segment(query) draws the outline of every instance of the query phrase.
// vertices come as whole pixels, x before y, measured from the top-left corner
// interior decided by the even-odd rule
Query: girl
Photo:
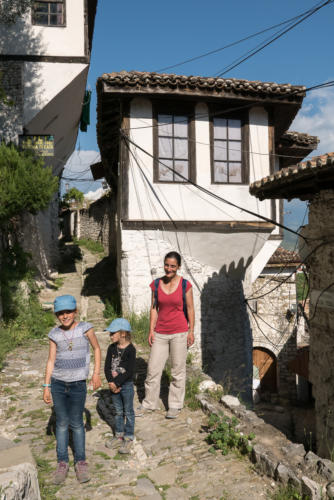
[[[177,418],[183,406],[185,393],[187,348],[194,344],[194,311],[192,285],[177,274],[181,264],[181,256],[176,252],[169,252],[164,258],[164,266],[165,276],[151,283],[152,296],[150,314],[150,328],[148,340],[151,347],[147,377],[145,383],[145,397],[136,415],[140,416],[149,411],[157,409],[160,390],[160,382],[163,368],[170,355],[172,380],[170,386],[168,400],[168,411],[165,418]]]
[[[70,427],[73,437],[75,470],[78,481],[82,483],[90,480],[85,454],[85,433],[83,421],[83,414],[86,397],[86,380],[89,373],[90,351],[90,344],[94,351],[94,371],[91,382],[94,390],[101,386],[100,371],[101,352],[96,336],[90,323],[76,321],[77,310],[75,297],[69,295],[64,295],[56,298],[54,302],[54,311],[61,325],[52,329],[49,333],[49,355],[46,368],[43,399],[46,404],[53,403],[56,415],[57,460],[58,464],[54,478],[54,484],[60,484],[65,481],[69,467],[68,447],[69,433]]]
[[[136,350],[131,341],[131,327],[129,322],[125,319],[121,318],[116,318],[105,330],[109,331],[112,342],[108,349],[105,362],[105,375],[112,393],[112,401],[116,411],[115,422],[115,436],[106,442],[106,447],[111,448],[120,444],[119,453],[130,453],[132,442],[134,438],[134,428],[135,418],[133,406],[134,392],[134,386],[133,382],[135,370]]]

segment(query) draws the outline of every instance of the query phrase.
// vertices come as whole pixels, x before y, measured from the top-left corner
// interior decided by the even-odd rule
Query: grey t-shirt
[[[48,337],[55,343],[57,347],[55,364],[52,375],[53,378],[66,382],[72,382],[87,379],[89,374],[90,352],[89,341],[85,334],[88,330],[92,328],[91,324],[87,322],[79,322],[74,329],[64,331],[58,326],[54,328],[49,332]]]

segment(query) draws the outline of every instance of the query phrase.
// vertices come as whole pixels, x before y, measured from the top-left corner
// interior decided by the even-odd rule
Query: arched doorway
[[[253,348],[253,365],[257,368],[259,376],[260,382],[260,388],[261,392],[277,392],[277,363],[276,356],[272,352],[265,348],[259,347]]]

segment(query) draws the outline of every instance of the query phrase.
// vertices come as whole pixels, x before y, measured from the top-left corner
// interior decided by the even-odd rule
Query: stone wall
[[[255,309],[257,314],[250,315],[253,335],[253,347],[262,347],[274,354],[277,360],[277,385],[279,394],[286,396],[292,399],[296,398],[296,376],[288,367],[288,362],[295,358],[297,354],[297,319],[295,314],[291,314],[291,310],[296,304],[296,287],[295,274],[286,280],[289,273],[284,272],[277,275],[281,268],[275,268],[271,269],[265,268],[264,272],[257,279],[253,284],[252,289],[252,296],[260,298],[250,301],[250,306]]]
[[[87,208],[83,209],[69,210],[64,213],[62,217],[63,221],[63,236],[67,239],[74,237],[93,240],[102,244],[106,252],[110,255],[115,255],[116,249],[115,243],[116,239],[115,216],[115,202],[114,197],[109,194],[99,199],[93,203]]]
[[[306,252],[309,256],[306,262],[310,276],[310,361],[309,365],[310,379],[313,385],[313,395],[315,399],[316,423],[317,453],[322,456],[330,457],[334,448],[334,364],[333,360],[334,354],[334,225],[334,190],[325,190],[316,195],[310,203],[309,222],[303,234],[314,241],[308,240],[308,246]]]
[[[24,92],[23,89],[23,62],[11,61],[0,61],[0,86],[5,92],[7,99],[12,102],[10,106],[1,101],[0,102],[0,138],[7,142],[12,141],[16,142],[18,135],[22,133]]]
[[[221,383],[230,393],[241,393],[246,400],[251,398],[252,357],[252,348],[250,324],[244,300],[246,284],[245,275],[246,266],[241,262],[238,269],[224,266],[218,269],[208,265],[188,253],[192,242],[187,248],[181,248],[183,263],[180,274],[191,282],[193,287],[195,310],[195,344],[192,350],[196,360],[215,381]],[[177,248],[174,243],[175,232],[169,231],[122,230],[118,235],[121,251],[117,251],[122,310],[127,311],[141,312],[149,310],[151,299],[150,281],[163,275],[163,258],[166,253]],[[180,234],[177,239],[182,246],[184,235]],[[187,234],[191,242],[192,233]],[[224,262],[223,251],[220,259]],[[206,234],[209,247],[210,243]]]

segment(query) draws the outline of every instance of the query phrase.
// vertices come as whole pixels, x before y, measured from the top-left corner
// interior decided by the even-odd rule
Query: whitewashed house
[[[52,165],[54,174],[60,176],[65,164],[75,147],[84,98],[91,51],[97,0],[41,0],[32,2],[32,8],[28,10],[24,16],[17,18],[15,24],[2,24],[0,18],[0,84],[8,98],[13,101],[14,106],[7,106],[0,102],[0,140],[18,142],[20,136],[24,140],[30,136],[50,136],[54,146],[53,156],[44,157],[46,164]],[[23,226],[23,239],[26,247],[32,250],[35,261],[43,273],[48,274],[49,269],[57,255],[58,221],[58,204],[56,199],[48,210],[34,218],[30,217]]]
[[[114,222],[117,236],[115,243],[122,308],[139,312],[149,309],[150,299],[149,281],[163,274],[163,258],[166,252],[177,249],[183,256],[182,274],[193,283],[196,309],[195,352],[202,365],[216,381],[224,383],[227,388],[250,395],[252,375],[252,339],[250,323],[244,299],[251,291],[251,285],[283,239],[278,227],[256,215],[282,222],[282,204],[278,201],[260,201],[249,195],[249,184],[280,169],[280,157],[274,154],[278,150],[286,163],[289,154],[302,158],[314,148],[307,136],[286,132],[299,109],[305,96],[304,87],[242,80],[123,71],[102,75],[98,80],[98,139],[102,161],[92,169],[96,177],[104,175],[118,198]],[[237,205],[231,206],[213,197],[210,192]],[[248,209],[253,215],[238,208]],[[207,190],[203,192],[194,183]]]

